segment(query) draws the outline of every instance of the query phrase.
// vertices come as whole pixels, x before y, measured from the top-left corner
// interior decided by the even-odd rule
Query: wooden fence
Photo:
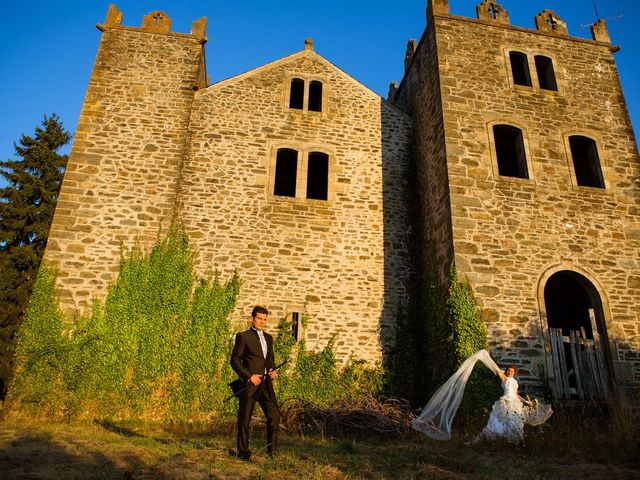
[[[559,399],[604,400],[608,396],[608,382],[606,365],[597,330],[593,329],[594,339],[587,338],[584,328],[570,331],[568,336],[563,336],[560,328],[549,328],[557,400]]]

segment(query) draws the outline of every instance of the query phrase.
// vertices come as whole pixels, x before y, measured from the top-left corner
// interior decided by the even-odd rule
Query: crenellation
[[[557,15],[551,10],[545,9],[536,16],[534,20],[538,30],[544,32],[552,33],[560,35],[569,35],[566,22]]]
[[[143,18],[141,29],[144,30],[156,33],[169,33],[172,21],[164,12],[158,10],[153,12],[152,12],[145,16]]]
[[[117,27],[121,25],[123,14],[116,6],[115,4],[110,4],[104,26],[107,27]]]
[[[477,19],[486,20],[506,25],[510,24],[508,11],[502,7],[499,3],[493,0],[483,0],[482,3],[476,6]]]

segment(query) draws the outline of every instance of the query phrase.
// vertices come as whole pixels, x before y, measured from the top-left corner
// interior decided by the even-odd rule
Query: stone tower
[[[396,104],[412,115],[427,243],[433,247],[443,275],[450,260],[455,260],[459,275],[468,278],[483,309],[493,351],[502,362],[516,363],[528,384],[548,381],[558,398],[603,398],[615,390],[628,397],[640,384],[640,158],[612,54],[618,50],[612,45],[603,20],[592,26],[593,40],[571,37],[561,17],[546,9],[535,18],[536,30],[511,26],[507,12],[497,1],[485,0],[477,7],[477,20],[450,15],[448,0],[428,0],[426,32],[417,46],[410,42],[405,60],[406,72],[400,86],[392,91]],[[587,394],[587,381],[575,379],[583,361],[576,358],[591,348],[604,391]]]
[[[297,326],[296,338],[305,338],[311,348],[322,347],[335,335],[336,355],[378,361],[399,304],[406,302],[409,277],[405,194],[411,135],[410,117],[316,53],[309,38],[300,52],[207,87],[204,63],[205,18],[194,23],[191,34],[170,33],[170,19],[161,11],[146,16],[140,29],[120,25],[122,14],[112,5],[102,29],[103,35],[65,176],[46,253],[46,261],[58,267],[61,302],[70,310],[85,308],[92,298],[102,298],[117,271],[121,246],[130,247],[137,241],[148,248],[160,230],[176,219],[186,229],[196,253],[195,267],[199,275],[212,276],[218,270],[225,279],[236,269],[243,282],[234,318],[240,326],[257,303],[270,309],[274,325],[279,317],[289,316]],[[304,332],[302,319],[306,313],[311,319]]]
[[[192,34],[170,33],[171,20],[162,12],[154,12],[145,17],[141,29],[121,26],[122,13],[111,4],[105,23],[97,26],[103,33],[71,151],[44,258],[59,269],[59,293],[63,304],[67,309],[87,305],[94,298],[99,298],[116,275],[121,246],[129,247],[138,240],[146,247],[155,240],[161,226],[167,227],[174,216],[180,169],[189,146],[188,127],[194,90],[205,86],[204,50],[206,18],[193,23]]]

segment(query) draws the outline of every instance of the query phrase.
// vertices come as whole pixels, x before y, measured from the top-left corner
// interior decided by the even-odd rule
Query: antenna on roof
[[[601,20],[598,9],[597,2],[596,0],[593,0],[593,5],[595,13],[596,18],[595,22],[587,24],[581,24],[580,26],[582,30],[589,28],[600,20]],[[624,16],[621,14],[607,19],[605,20],[608,21],[618,20]]]

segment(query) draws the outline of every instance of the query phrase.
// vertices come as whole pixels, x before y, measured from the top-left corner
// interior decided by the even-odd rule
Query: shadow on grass
[[[622,441],[609,445],[602,439],[613,436],[599,423],[579,431],[571,420],[560,415],[543,430],[529,430],[526,435],[526,444],[515,445],[497,442],[471,446],[463,444],[471,435],[458,431],[450,442],[438,442],[417,434],[401,438],[388,435],[363,434],[355,435],[281,434],[280,456],[270,459],[264,450],[265,432],[259,422],[252,428],[251,445],[254,455],[251,463],[231,458],[228,452],[235,443],[235,433],[228,422],[177,423],[165,424],[141,421],[98,421],[90,423],[50,423],[27,420],[0,422],[0,479],[156,479],[160,480],[235,479],[291,480],[304,479],[340,480],[383,479],[464,479],[473,480],[516,477],[522,480],[554,479],[615,480],[640,478],[633,456],[618,454],[619,464],[611,450],[621,448]],[[605,452],[597,456],[595,449]],[[586,442],[596,444],[587,448]]]
[[[26,432],[20,436],[4,446],[0,451],[0,478],[7,479],[67,479],[71,480],[92,478],[101,479],[134,479],[133,472],[145,468],[144,462],[135,455],[130,454],[117,465],[105,452],[88,450],[82,446],[58,442],[52,433]],[[167,478],[160,475],[156,475],[152,477],[161,480]]]

